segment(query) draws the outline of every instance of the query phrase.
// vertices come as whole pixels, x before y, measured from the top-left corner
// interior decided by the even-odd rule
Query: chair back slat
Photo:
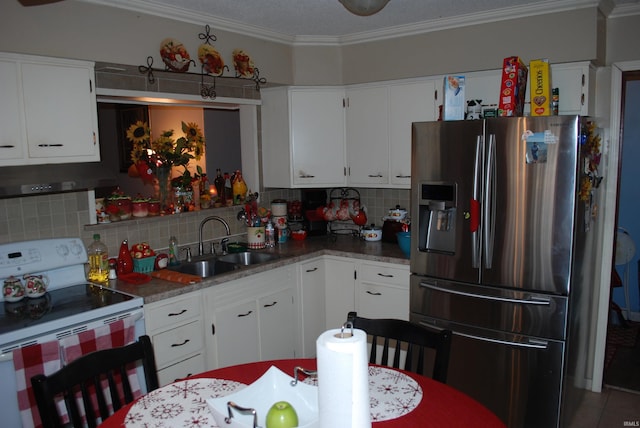
[[[79,358],[49,376],[37,375],[31,378],[34,393],[44,428],[61,427],[60,415],[57,410],[55,396],[62,393],[65,398],[65,403],[72,427],[80,427],[84,426],[82,412],[86,420],[86,425],[92,428],[109,417],[113,411],[117,411],[125,404],[131,403],[134,399],[127,371],[136,362],[141,361],[148,392],[157,389],[159,385],[152,344],[148,336],[141,336],[137,342],[121,347],[96,351]],[[84,409],[80,410],[76,398],[79,390]],[[110,395],[112,410],[109,410],[106,393]],[[98,408],[94,410],[93,397],[95,397]]]
[[[426,361],[426,350],[430,349],[434,355],[433,369],[431,373],[432,378],[441,382],[446,383],[451,343],[451,330],[433,331],[414,323],[408,321],[396,319],[373,319],[358,317],[356,312],[349,312],[347,321],[352,323],[353,327],[365,331],[372,339],[369,363],[378,364],[389,366],[389,353],[393,352],[393,360],[390,367],[400,368],[401,351],[406,354],[403,369],[423,375]],[[382,358],[377,361],[377,348],[379,339],[383,341]],[[390,339],[395,341],[395,347],[390,345]],[[417,353],[417,362],[415,357]]]

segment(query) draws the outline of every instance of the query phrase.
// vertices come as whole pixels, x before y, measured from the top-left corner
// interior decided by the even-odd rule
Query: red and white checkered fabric
[[[62,363],[66,365],[81,356],[95,351],[119,347],[129,344],[135,341],[135,326],[132,317],[127,318],[87,331],[71,336],[64,338],[60,340],[61,356]],[[127,372],[134,398],[141,396],[142,392],[133,363]],[[110,411],[113,411],[110,394],[106,394],[107,405]],[[97,398],[93,395],[92,399],[97,415],[98,413]],[[78,405],[80,409],[83,409],[82,399],[78,395]],[[106,379],[102,382],[103,388],[108,389],[108,383]],[[116,374],[116,381],[119,386],[121,385]],[[119,388],[120,396],[123,396],[121,388]]]
[[[42,427],[42,425],[35,398],[31,385],[31,377],[40,374],[50,375],[61,368],[60,349],[58,341],[51,341],[42,344],[38,344],[18,349],[13,351],[13,361],[16,374],[18,402],[21,417],[24,428]]]
[[[53,341],[21,348],[13,351],[13,360],[16,373],[18,402],[23,425],[23,428],[40,428],[42,425],[31,385],[31,377],[40,374],[50,375],[60,369],[63,364],[67,364],[81,356],[97,350],[107,349],[126,345],[135,341],[135,322],[131,316],[122,320],[71,336],[64,338],[59,341]],[[140,397],[142,393],[134,365],[127,371],[134,398]],[[68,418],[62,397],[57,405],[64,422],[68,422]],[[79,407],[83,409],[82,400],[78,399]],[[111,409],[110,396],[106,398]],[[97,402],[94,398],[95,407],[97,410]],[[108,385],[105,380],[104,385]]]

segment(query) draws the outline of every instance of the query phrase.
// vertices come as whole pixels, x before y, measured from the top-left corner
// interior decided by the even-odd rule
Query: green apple
[[[266,428],[291,428],[298,427],[298,417],[296,411],[290,403],[286,401],[278,401],[268,411],[265,422]]]

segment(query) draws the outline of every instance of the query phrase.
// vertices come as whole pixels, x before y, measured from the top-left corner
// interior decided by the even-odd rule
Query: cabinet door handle
[[[269,304],[265,304],[262,306],[266,308],[268,307],[272,307],[276,305],[277,303],[277,301],[272,302],[274,303]]]
[[[317,271],[318,269],[316,266],[315,268],[309,269],[306,270],[307,273],[309,273]]]
[[[250,313],[251,315],[253,311],[248,311],[247,313],[243,314],[238,314],[237,317],[245,317],[250,315]]]
[[[15,146],[13,145],[0,145],[0,148],[15,148]]]
[[[186,344],[190,341],[189,339],[185,339],[182,343],[176,344],[172,344],[171,347],[178,347],[182,346]]]
[[[383,176],[383,175],[379,173],[377,174],[369,174],[368,177],[371,178],[382,178]]]
[[[411,178],[411,175],[397,175],[394,177],[399,178]]]
[[[377,292],[372,292],[367,290],[366,293],[374,296],[381,296],[382,294],[383,293]]]
[[[174,316],[178,316],[183,314],[188,311],[185,309],[183,309],[183,310],[177,313],[170,313],[167,315],[171,317]]]
[[[38,147],[62,147],[65,145],[58,143],[56,144],[39,144]]]
[[[389,278],[393,278],[393,275],[392,274],[388,274],[378,273],[377,275],[382,277]]]

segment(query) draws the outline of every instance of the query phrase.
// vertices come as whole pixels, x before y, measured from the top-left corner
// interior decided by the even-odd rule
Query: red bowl
[[[307,231],[303,230],[299,230],[301,231],[292,231],[291,234],[292,239],[300,241],[305,239],[307,235]]]

